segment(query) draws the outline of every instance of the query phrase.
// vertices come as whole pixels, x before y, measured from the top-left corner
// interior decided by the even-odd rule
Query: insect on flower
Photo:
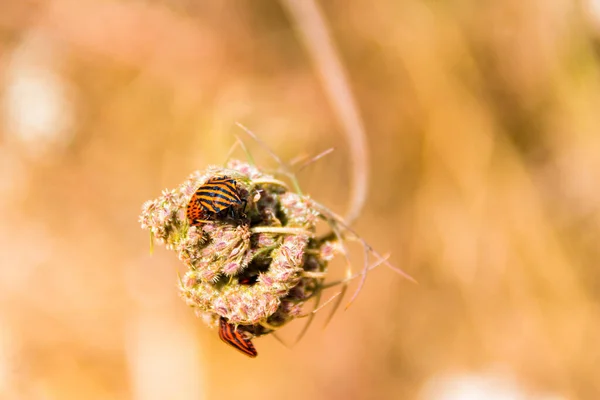
[[[242,331],[238,331],[233,325],[228,323],[225,319],[221,316],[219,326],[219,336],[221,340],[237,349],[242,352],[248,356],[253,358],[257,356],[257,352],[255,348],[250,339],[247,338]]]
[[[272,152],[268,150],[280,167],[282,178],[288,177],[296,190],[292,191],[289,184],[249,163],[232,159],[223,167],[211,167],[193,172],[176,190],[166,190],[157,199],[144,203],[140,217],[142,228],[150,230],[151,240],[157,239],[176,252],[186,268],[186,272],[179,280],[179,288],[182,299],[211,327],[218,323],[220,339],[251,358],[257,357],[257,352],[252,342],[253,338],[274,334],[280,328],[299,318],[308,317],[296,341],[303,336],[316,313],[336,298],[329,319],[339,306],[351,280],[361,279],[348,305],[355,299],[362,287],[369,271],[382,263],[409,279],[414,280],[388,262],[388,256],[381,256],[340,217],[308,196],[302,194],[294,172]],[[365,253],[361,272],[355,274],[347,256],[346,242],[352,240],[361,243]],[[337,253],[346,257],[345,280],[328,280],[328,263]],[[311,312],[305,313],[303,308],[309,300],[319,298],[326,288],[340,286],[341,290],[319,306],[316,301]],[[318,230],[321,220],[333,234],[321,235]],[[376,258],[375,263],[371,264],[371,257]]]
[[[245,203],[239,196],[235,180],[227,176],[220,177],[212,177],[199,187],[189,201],[186,212],[187,217],[190,225],[198,225],[203,222],[207,222],[209,216],[216,214],[234,205],[241,205]]]

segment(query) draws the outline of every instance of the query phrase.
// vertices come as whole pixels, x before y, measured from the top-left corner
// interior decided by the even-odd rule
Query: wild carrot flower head
[[[340,250],[334,242],[315,238],[316,223],[321,215],[310,198],[291,192],[284,183],[246,163],[233,160],[225,167],[210,167],[203,171],[196,171],[176,189],[163,191],[161,196],[144,204],[140,220],[143,229],[148,229],[156,240],[176,252],[186,268],[179,285],[182,298],[211,326],[216,326],[221,316],[254,336],[268,333],[300,315],[303,304],[319,290],[319,282],[325,275],[328,261]],[[195,192],[210,179],[225,176],[235,181],[235,187],[242,204],[234,204],[219,213],[211,214],[201,223],[191,225],[186,216],[186,208]]]

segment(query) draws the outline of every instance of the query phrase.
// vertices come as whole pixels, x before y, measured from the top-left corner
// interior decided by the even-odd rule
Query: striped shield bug
[[[213,177],[209,179],[197,189],[189,201],[186,212],[187,217],[190,225],[198,225],[203,222],[207,222],[208,218],[234,205],[241,205],[245,203],[239,196],[235,180],[226,176],[220,177]]]
[[[230,324],[222,317],[220,317],[219,330],[219,336],[221,340],[237,349],[242,352],[248,356],[253,358],[257,356],[257,352],[254,346],[249,338],[245,336],[244,332],[237,330],[234,325]]]

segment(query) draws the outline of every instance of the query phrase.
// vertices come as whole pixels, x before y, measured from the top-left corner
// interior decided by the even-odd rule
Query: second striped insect
[[[221,340],[237,349],[242,352],[248,356],[253,358],[257,356],[257,352],[252,342],[241,330],[237,330],[233,325],[228,323],[222,316],[219,323],[219,336]]]

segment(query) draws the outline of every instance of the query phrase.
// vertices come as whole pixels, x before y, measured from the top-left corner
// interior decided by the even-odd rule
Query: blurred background
[[[231,1],[3,0],[0,4],[0,394],[2,399],[482,399],[600,399],[600,245],[600,1],[507,0],[502,2],[401,0],[320,2],[248,0]],[[251,360],[222,343],[177,296],[177,255],[157,245],[150,256],[148,232],[141,230],[137,219],[143,202],[182,182],[193,170],[224,162],[237,134],[245,140],[259,164],[272,169],[276,163],[234,124],[246,124],[286,160],[336,147],[335,152],[300,172],[299,179],[306,193],[342,215],[347,210],[358,152],[369,156],[361,170],[370,178],[365,205],[354,227],[369,243],[420,282],[416,286],[383,266],[371,272],[358,299],[323,329],[326,312],[320,313],[303,341],[288,349],[270,336],[254,340],[260,357]],[[297,320],[280,333],[290,343],[304,323]],[[332,275],[342,276],[343,264],[331,264]],[[358,269],[362,260],[359,247],[353,254]]]

